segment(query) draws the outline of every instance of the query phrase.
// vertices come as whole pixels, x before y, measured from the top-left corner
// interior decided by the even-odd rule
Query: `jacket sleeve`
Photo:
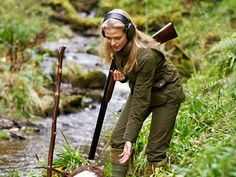
[[[158,60],[155,58],[146,58],[148,59],[144,59],[142,65],[141,63],[141,67],[137,73],[137,75],[133,91],[131,107],[125,132],[124,136],[124,140],[129,141],[133,143],[135,142],[142,126],[143,122],[148,114],[147,114],[150,103],[151,97],[151,93],[153,81],[154,76],[157,62],[154,60]]]

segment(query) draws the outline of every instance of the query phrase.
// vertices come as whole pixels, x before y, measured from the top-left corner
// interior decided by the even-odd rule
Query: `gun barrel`
[[[174,27],[172,23],[169,23],[166,25],[158,31],[152,36],[157,42],[164,43],[168,41],[177,37],[178,37],[178,36]]]
[[[110,68],[108,76],[104,90],[104,93],[100,109],[96,125],[92,141],[89,154],[88,159],[93,160],[95,156],[96,150],[98,143],[99,137],[101,132],[102,126],[104,119],[108,103],[110,100],[111,99],[115,84],[115,80],[113,78],[112,73],[116,68],[115,62],[113,59],[110,66]]]

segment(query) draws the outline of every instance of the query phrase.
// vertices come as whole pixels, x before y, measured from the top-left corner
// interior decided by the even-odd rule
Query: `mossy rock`
[[[51,15],[52,19],[56,20],[57,21],[61,21],[65,23],[70,25],[73,30],[73,31],[77,31],[79,32],[90,29],[95,29],[97,34],[98,30],[96,29],[98,29],[102,22],[103,18],[103,16],[106,12],[103,12],[103,14],[101,17],[83,17],[79,15],[77,11],[80,9],[80,12],[82,9],[87,12],[87,6],[92,6],[90,7],[96,6],[97,3],[96,0],[92,0],[84,2],[79,1],[75,1],[71,2],[67,0],[51,0],[46,4],[50,6],[54,9],[54,11]],[[147,21],[146,17],[138,15],[137,15],[133,17],[133,19],[137,26],[142,29],[145,28],[146,23]],[[83,7],[86,6],[86,8]],[[89,11],[91,10],[90,8]]]
[[[82,88],[99,89],[105,88],[104,87],[104,85],[106,80],[106,76],[103,72],[94,70],[83,74],[77,78],[72,82],[72,86]]]
[[[46,3],[51,6],[57,11],[64,11],[68,14],[76,14],[77,12],[77,11],[73,5],[71,4],[69,0],[50,0]]]
[[[97,48],[93,47],[91,49],[90,47],[87,51],[88,54],[97,55],[99,55],[99,52]]]
[[[77,112],[81,109],[81,104],[83,96],[79,95],[72,95],[70,96],[66,96],[62,97],[62,104],[60,112],[65,113],[63,114],[67,114]]]
[[[101,102],[102,101],[102,97],[103,91],[99,89],[94,89],[92,90],[88,90],[86,93],[87,97],[89,97],[95,102]]]

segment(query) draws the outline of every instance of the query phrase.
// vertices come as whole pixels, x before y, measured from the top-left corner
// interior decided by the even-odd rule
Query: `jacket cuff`
[[[125,134],[123,138],[125,141],[128,141],[132,143],[132,144],[135,143],[136,139],[136,138],[131,136],[127,136],[127,134]]]
[[[128,78],[126,74],[125,76],[125,79],[120,81],[122,83],[123,83],[127,82]]]

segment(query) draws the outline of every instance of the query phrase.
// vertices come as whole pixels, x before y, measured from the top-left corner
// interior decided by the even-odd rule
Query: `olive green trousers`
[[[180,104],[171,103],[167,103],[167,104],[159,106],[153,106],[148,108],[146,115],[142,119],[143,121],[152,113],[150,130],[149,134],[148,143],[146,149],[147,158],[149,162],[158,162],[163,161],[166,157],[166,153],[167,153],[172,136],[174,128],[176,117],[178,113],[179,107]],[[123,149],[124,147],[125,140],[123,138],[128,120],[129,114],[131,108],[132,98],[132,94],[130,94],[123,109],[122,110],[121,114],[113,130],[111,137],[110,143],[112,148],[119,149]]]

